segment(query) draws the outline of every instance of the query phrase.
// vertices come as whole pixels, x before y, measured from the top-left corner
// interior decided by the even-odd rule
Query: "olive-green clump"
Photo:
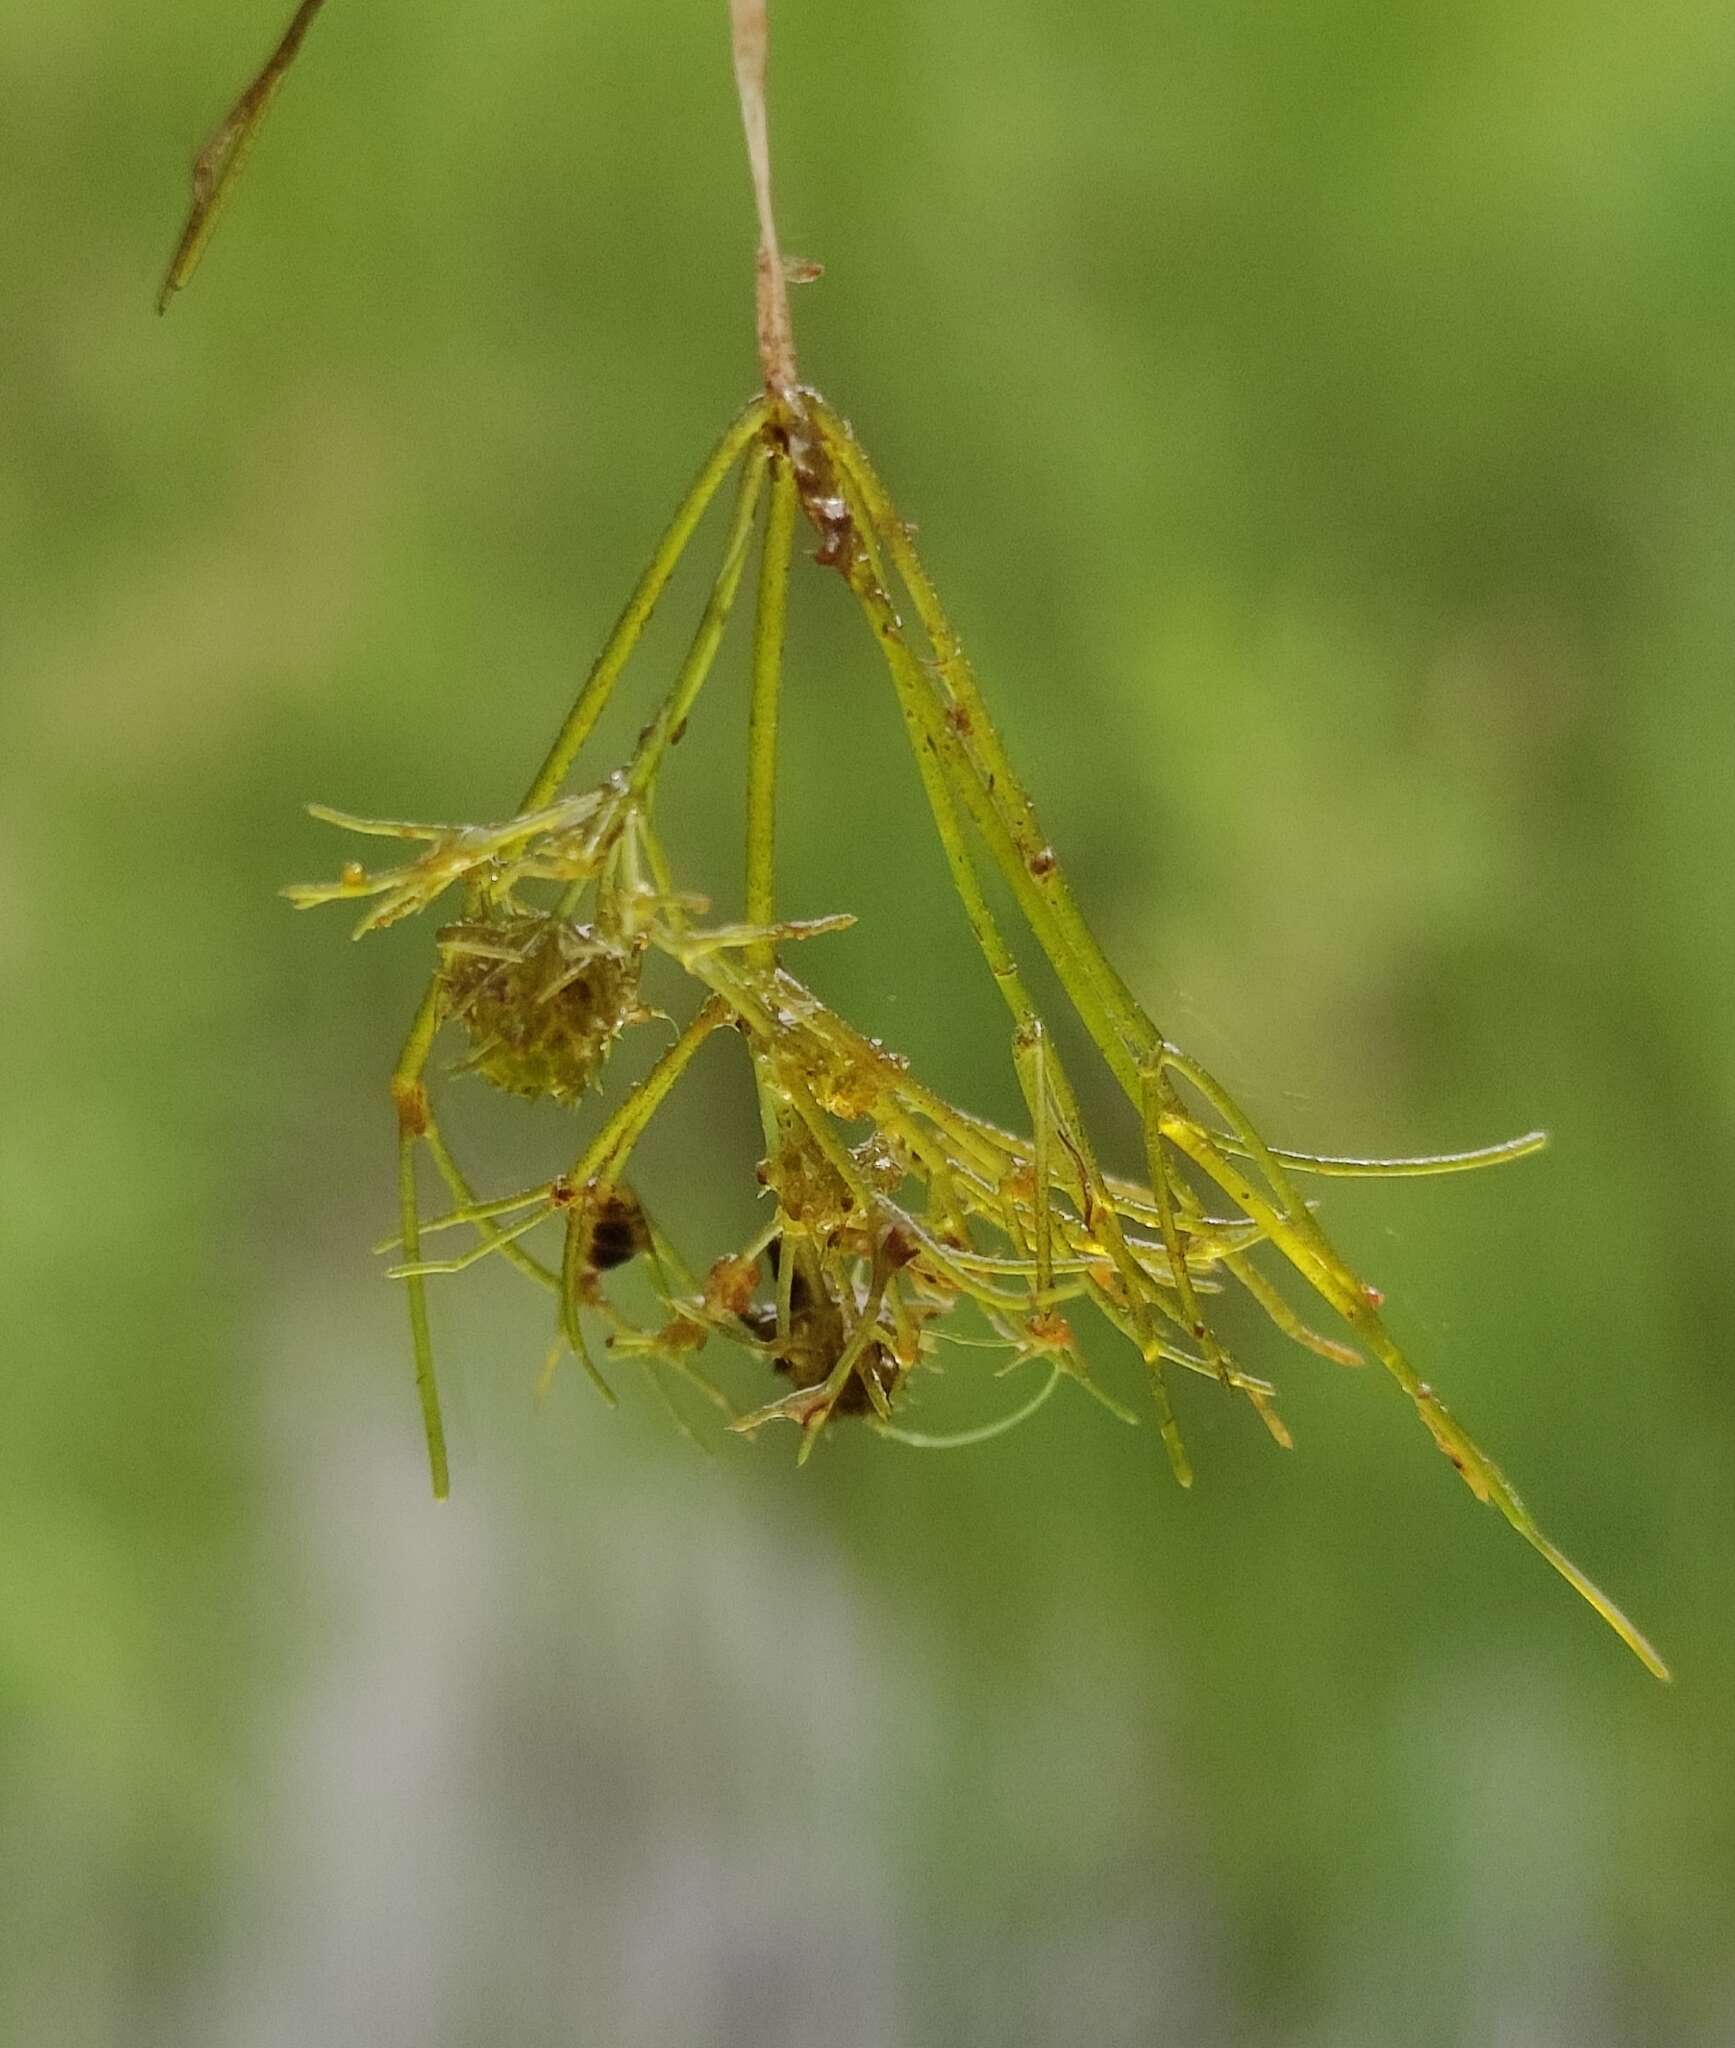
[[[811,1137],[798,1127],[784,1131],[772,1155],[758,1164],[757,1177],[760,1184],[774,1193],[784,1214],[801,1222],[812,1238],[828,1243],[851,1217],[856,1206],[851,1191]]]
[[[465,1026],[472,1050],[462,1065],[503,1090],[532,1099],[576,1100],[594,1083],[620,1030],[639,1017],[640,954],[587,926],[552,916],[528,915],[450,926],[440,933],[440,982],[446,1014]]]

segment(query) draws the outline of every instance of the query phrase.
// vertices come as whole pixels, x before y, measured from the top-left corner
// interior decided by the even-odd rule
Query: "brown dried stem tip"
[[[796,402],[798,381],[785,269],[778,241],[773,205],[765,90],[768,40],[767,0],[731,0],[734,68],[755,198],[759,232],[756,293],[758,350],[766,389],[773,401],[788,409]]]
[[[158,311],[165,314],[175,295],[190,282],[215,228],[220,209],[249,154],[265,118],[325,0],[302,0],[269,58],[236,101],[195,160],[192,172],[192,199],[177,245],[159,292]]]

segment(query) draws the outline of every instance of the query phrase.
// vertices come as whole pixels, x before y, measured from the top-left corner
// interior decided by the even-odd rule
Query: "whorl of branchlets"
[[[603,937],[595,928],[551,916],[523,914],[447,927],[440,933],[440,981],[445,1013],[464,1026],[472,1047],[464,1066],[505,1091],[532,1099],[576,1100],[594,1083],[619,1031],[639,1016],[640,954]]]

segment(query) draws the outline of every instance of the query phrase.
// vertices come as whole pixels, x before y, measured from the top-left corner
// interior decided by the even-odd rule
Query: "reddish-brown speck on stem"
[[[425,1087],[418,1080],[394,1080],[391,1088],[400,1133],[419,1138],[427,1131],[429,1120],[429,1105]]]

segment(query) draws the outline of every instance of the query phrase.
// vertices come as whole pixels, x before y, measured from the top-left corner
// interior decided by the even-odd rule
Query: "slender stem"
[[[594,1182],[616,1180],[647,1125],[706,1039],[727,1020],[723,1003],[715,996],[708,998],[691,1021],[580,1154],[567,1177],[580,1195],[568,1217],[560,1279],[559,1329],[586,1374],[612,1407],[617,1398],[590,1356],[578,1318],[582,1290],[583,1198]]]
[[[1549,1134],[1538,1130],[1489,1146],[1452,1153],[1393,1158],[1342,1157],[1301,1153],[1276,1146],[1266,1148],[1287,1170],[1322,1176],[1384,1178],[1407,1177],[1437,1177],[1520,1160],[1546,1149]],[[1227,1151],[1245,1152],[1241,1141],[1225,1137],[1222,1141]]]
[[[398,1131],[398,1172],[400,1223],[406,1263],[414,1264],[420,1259],[420,1222],[415,1170],[415,1147],[430,1125],[430,1112],[422,1076],[439,1022],[439,982],[431,981],[422,999],[393,1075],[391,1086]],[[449,1473],[427,1307],[425,1280],[419,1273],[406,1278],[415,1370],[427,1441],[433,1491],[437,1500],[448,1497]]]
[[[495,1220],[498,1215],[534,1205],[547,1211],[550,1188],[546,1185],[530,1195],[506,1198],[495,1204],[477,1202],[473,1188],[446,1143],[436,1123],[431,1119],[424,1136],[435,1166],[456,1201],[461,1205],[462,1213],[441,1222],[470,1224],[511,1264],[538,1283],[559,1291],[559,1275],[507,1236]],[[436,1224],[422,1225],[423,1235],[433,1232]]]
[[[1204,1350],[1207,1360],[1225,1377],[1228,1367],[1205,1317],[1189,1272],[1179,1234],[1170,1170],[1162,1149],[1161,1130],[1162,1093],[1160,1069],[1152,1068],[1146,1076],[1142,1117],[1148,1167],[1162,1240],[1167,1251],[1175,1286],[1191,1333]]]
[[[978,683],[892,501],[846,422],[821,400],[808,399],[827,449],[863,503],[871,529],[881,538],[913,601],[952,702],[918,663],[924,686],[942,713],[934,741],[962,804],[982,833],[1033,932],[1074,999],[1082,1021],[1133,1103],[1140,1100],[1139,1062],[1157,1053],[1165,1043],[1087,928],[1029,800],[996,734]],[[888,597],[884,604],[893,631],[900,634]]]
[[[756,269],[757,339],[767,393],[785,410],[795,403],[798,383],[785,271],[774,218],[766,101],[766,78],[768,35],[767,0],[731,0],[733,55],[738,95],[755,197],[759,233]]]
[[[877,1433],[883,1437],[910,1447],[937,1450],[960,1449],[982,1444],[1011,1431],[1037,1413],[1055,1391],[1062,1376],[1062,1367],[1051,1364],[1048,1378],[1036,1395],[1018,1408],[990,1423],[950,1434],[930,1434],[885,1424],[878,1425]]]
[[[779,711],[789,575],[798,500],[791,464],[780,454],[772,456],[772,488],[762,557],[755,634],[748,762],[745,916],[750,924],[771,924],[775,914],[775,802]],[[776,957],[773,943],[767,941],[748,950],[754,964],[769,967]]]
[[[721,565],[688,654],[675,683],[640,744],[629,770],[628,794],[639,800],[648,794],[667,749],[678,740],[711,669],[732,610],[745,562],[767,461],[763,446],[751,450],[744,464]]]
[[[445,1499],[449,1492],[449,1471],[439,1395],[433,1359],[424,1280],[418,1272],[407,1279],[415,1371],[429,1458],[432,1489],[436,1499]],[[419,1209],[415,1170],[416,1134],[407,1127],[400,1130],[398,1154],[400,1217],[407,1261],[419,1260]]]
[[[560,1332],[581,1368],[610,1408],[617,1405],[617,1397],[590,1355],[578,1317],[584,1278],[584,1253],[587,1221],[581,1201],[568,1210],[563,1248],[557,1321]]]
[[[1306,1203],[1300,1198],[1284,1167],[1228,1092],[1198,1063],[1171,1046],[1164,1051],[1163,1061],[1200,1093],[1233,1135],[1239,1139],[1252,1163],[1258,1167],[1281,1206],[1292,1233],[1310,1252],[1323,1270],[1329,1272],[1348,1304],[1339,1311],[1358,1327],[1374,1315],[1373,1298],[1331,1244]]]
[[[521,813],[542,808],[555,794],[602,713],[623,670],[694,531],[724,477],[763,426],[767,409],[765,399],[754,399],[735,420],[708,457],[667,528],[559,733],[520,803]]]
[[[584,1189],[594,1180],[617,1179],[634,1146],[674,1084],[709,1035],[728,1020],[724,1004],[714,996],[707,999],[674,1043],[663,1052],[651,1069],[580,1154],[568,1176],[576,1188]]]
[[[1051,1097],[1047,1073],[1047,1047],[1045,1030],[1038,1020],[1031,1031],[1015,1041],[1015,1060],[1031,1111],[1035,1192],[1035,1258],[1037,1286],[1045,1292],[1053,1282],[1053,1222],[1049,1124]]]
[[[1041,1020],[976,873],[953,799],[957,778],[946,775],[948,750],[955,739],[922,668],[906,642],[878,573],[869,507],[862,505],[863,547],[845,562],[845,574],[884,652],[927,799],[957,893],[979,948],[1015,1022],[1015,1047],[1044,1042]],[[1086,1137],[1074,1094],[1051,1047],[1046,1047],[1042,1065],[1055,1112],[1077,1171],[1079,1199],[1092,1229],[1099,1232],[1127,1289],[1130,1310],[1148,1366],[1161,1434],[1178,1482],[1190,1486],[1193,1475],[1160,1369],[1161,1347],[1150,1321],[1146,1278],[1130,1251]],[[1048,1111],[1031,1096],[1028,1063],[1020,1058],[1016,1063],[1033,1118]],[[855,474],[845,471],[851,497],[857,499]]]
[[[1332,1362],[1350,1367],[1362,1367],[1367,1363],[1360,1351],[1322,1335],[1303,1322],[1271,1281],[1244,1254],[1230,1253],[1222,1263],[1250,1296],[1273,1325],[1299,1345]]]

